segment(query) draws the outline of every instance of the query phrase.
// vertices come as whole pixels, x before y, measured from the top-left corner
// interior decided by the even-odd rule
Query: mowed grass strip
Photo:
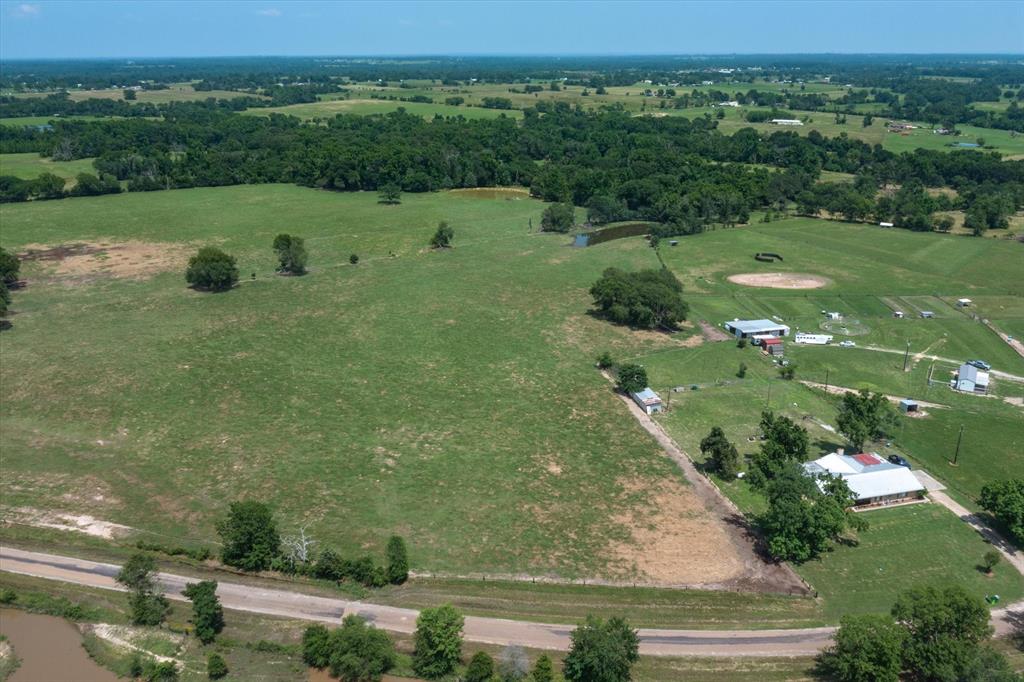
[[[379,552],[392,532],[408,538],[414,568],[452,572],[482,571],[631,578],[629,563],[606,553],[609,543],[631,543],[630,516],[642,523],[654,512],[648,490],[679,472],[628,414],[593,367],[593,358],[605,348],[622,357],[675,342],[660,335],[633,334],[590,318],[588,288],[606,266],[653,267],[652,250],[634,241],[614,250],[570,249],[564,236],[529,234],[529,220],[538,225],[542,204],[528,200],[488,200],[449,194],[407,195],[400,206],[379,206],[376,195],[328,193],[288,186],[258,186],[132,194],[2,207],[3,246],[131,240],[189,248],[211,242],[238,256],[244,280],[232,293],[208,295],[186,289],[180,268],[115,280],[99,272],[64,276],[48,264],[26,264],[27,287],[17,293],[12,329],[2,334],[4,503],[71,511],[194,541],[215,537],[213,524],[233,498],[260,498],[274,506],[285,530],[306,522],[322,544],[348,553]],[[299,279],[274,276],[270,242],[282,230],[306,237],[312,273]],[[455,249],[430,253],[426,243],[442,218],[455,227]],[[362,256],[358,267],[347,264],[350,252]]]

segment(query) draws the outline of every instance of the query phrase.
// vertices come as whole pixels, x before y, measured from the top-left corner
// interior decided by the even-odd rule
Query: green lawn
[[[936,504],[921,504],[907,507],[866,512],[871,528],[860,534],[858,547],[838,546],[824,559],[807,563],[797,569],[818,591],[827,612],[834,620],[843,614],[887,611],[899,592],[911,587],[930,584],[939,585],[958,582],[976,596],[999,594],[1006,604],[1024,595],[1024,581],[1015,569],[1004,562],[996,569],[994,577],[987,577],[978,567],[985,552],[990,548],[979,535],[948,510]]]
[[[492,571],[628,578],[631,569],[604,551],[609,542],[630,542],[628,510],[645,519],[656,513],[650,483],[682,477],[623,408],[591,363],[606,348],[621,356],[675,343],[659,335],[635,335],[590,318],[587,288],[606,266],[654,267],[654,253],[641,242],[626,239],[614,249],[570,249],[565,236],[528,234],[528,221],[538,223],[543,204],[530,200],[483,199],[454,194],[405,195],[401,206],[380,206],[375,194],[345,194],[267,185],[135,194],[3,206],[2,246],[16,251],[22,245],[137,240],[185,253],[201,243],[215,243],[238,257],[244,281],[231,293],[208,296],[185,288],[180,266],[145,279],[112,278],[97,272],[62,275],[38,264],[25,265],[26,288],[15,293],[13,328],[0,336],[4,392],[0,446],[4,450],[3,504],[76,511],[175,537],[210,542],[215,520],[233,498],[256,497],[272,503],[286,529],[308,520],[315,535],[345,552],[380,551],[391,532],[408,537],[414,567],[436,571]],[[303,278],[276,278],[270,243],[284,229],[306,237],[313,271]],[[428,252],[427,241],[442,218],[454,225],[456,249]],[[99,265],[117,264],[121,255],[113,251]],[[363,259],[353,268],[347,261],[353,251]]]
[[[42,157],[35,153],[13,153],[11,154],[0,154],[0,175],[10,175],[24,179],[33,179],[44,173],[51,173],[65,180],[66,185],[73,185],[77,175],[81,173],[96,173],[92,158],[88,158],[71,161],[54,161],[48,158]]]

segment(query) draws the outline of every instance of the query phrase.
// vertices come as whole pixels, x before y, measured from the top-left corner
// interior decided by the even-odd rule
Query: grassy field
[[[26,117],[22,117],[0,118],[0,126],[22,127],[27,126],[36,126],[45,125],[55,120],[93,121],[100,120],[107,120],[114,117],[80,116],[64,117],[42,116],[30,116]]]
[[[365,115],[390,113],[402,109],[411,114],[432,118],[437,115],[446,116],[461,116],[468,119],[495,118],[503,115],[512,118],[522,118],[522,111],[517,109],[509,110],[485,109],[480,107],[458,106],[446,105],[442,103],[422,103],[367,99],[334,99],[313,103],[299,104],[277,107],[247,109],[246,114],[268,116],[272,113],[296,116],[305,120],[331,118],[339,114],[350,114]]]
[[[565,237],[528,234],[528,221],[538,223],[543,204],[528,200],[481,199],[460,194],[408,195],[398,207],[379,206],[375,194],[335,194],[288,186],[258,186],[125,195],[3,206],[3,246],[17,251],[26,244],[130,243],[97,258],[25,266],[28,287],[16,294],[12,329],[1,335],[3,402],[4,504],[82,512],[170,536],[211,540],[214,522],[231,499],[256,496],[273,504],[286,528],[308,521],[318,537],[346,552],[378,551],[394,531],[410,539],[414,568],[453,572],[488,571],[630,578],[630,562],[607,552],[609,545],[631,544],[633,525],[656,517],[652,484],[671,485],[686,495],[678,472],[622,408],[591,364],[601,349],[625,355],[676,343],[658,335],[635,335],[591,319],[586,289],[606,266],[654,266],[654,253],[639,241],[622,242],[616,250],[570,250]],[[182,280],[183,261],[196,245],[213,242],[239,257],[244,282],[229,294],[207,295],[188,291]],[[270,241],[283,229],[306,236],[312,273],[304,278],[274,277]],[[424,248],[439,219],[455,226],[456,249],[436,254]],[[353,251],[363,259],[354,268],[347,261]]]
[[[248,95],[242,92],[222,90],[202,91],[196,91],[190,83],[176,83],[163,90],[142,90],[136,91],[136,103],[144,103],[161,104],[173,102],[203,100],[212,97],[216,99],[231,99]],[[105,99],[120,100],[124,98],[124,90],[116,88],[108,89],[82,90],[68,90],[69,98],[73,101],[83,101],[89,99]],[[43,97],[50,93],[16,93],[15,97]]]
[[[93,159],[89,158],[70,161],[54,161],[48,158],[42,157],[35,153],[14,153],[10,154],[0,154],[0,175],[9,175],[24,179],[33,179],[44,173],[51,173],[64,179],[66,186],[73,186],[77,175],[81,173],[96,173],[93,163]]]

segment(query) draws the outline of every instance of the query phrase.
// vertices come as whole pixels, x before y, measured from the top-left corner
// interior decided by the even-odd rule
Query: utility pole
[[[908,340],[906,343],[906,349],[904,361],[903,370],[905,373],[907,370],[907,366],[909,357],[910,343]]]
[[[950,464],[953,466],[957,466],[958,456],[960,451],[964,426],[961,424],[959,432],[956,448],[953,460]]]

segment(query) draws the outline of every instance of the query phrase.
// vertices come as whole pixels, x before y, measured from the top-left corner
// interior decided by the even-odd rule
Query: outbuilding
[[[935,317],[935,313],[932,311],[920,311],[920,317],[926,319],[931,319]]]
[[[968,307],[972,304],[972,300],[968,298],[959,298],[957,301],[957,306],[962,308],[964,307]]]
[[[663,411],[663,404],[659,395],[647,386],[641,391],[632,393],[631,397],[637,404],[642,409],[649,415]]]
[[[738,338],[752,338],[756,335],[761,335],[779,337],[789,336],[790,331],[790,327],[767,319],[751,320],[743,320],[736,319],[724,323],[724,328]]]
[[[987,394],[989,383],[989,374],[972,365],[964,363],[960,367],[957,373],[957,377],[953,385],[956,390],[963,392],[979,394]]]
[[[900,411],[905,414],[915,413],[919,412],[919,403],[913,399],[905,398],[900,401],[899,406]]]
[[[826,345],[832,341],[834,337],[831,335],[807,333],[808,332],[797,332],[794,337],[794,343],[817,345]]]
[[[903,311],[898,311],[898,310],[893,312],[893,317],[897,319],[903,319],[904,315]]]

